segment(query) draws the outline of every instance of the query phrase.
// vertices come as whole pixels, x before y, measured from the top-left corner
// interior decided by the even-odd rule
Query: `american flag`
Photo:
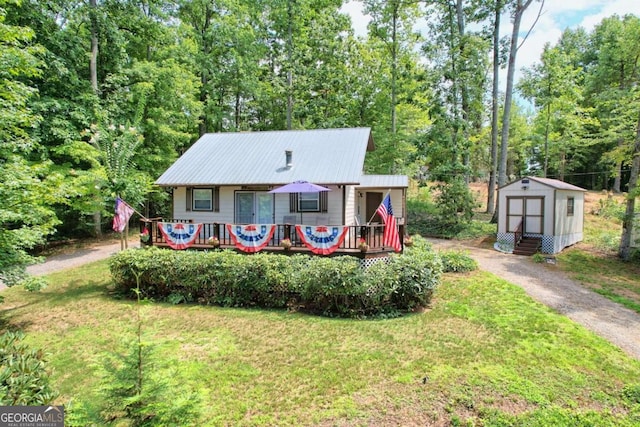
[[[390,194],[387,194],[383,201],[377,209],[377,212],[384,222],[385,226],[383,237],[383,245],[391,247],[397,252],[401,252],[401,246],[396,220],[394,216],[390,198]]]
[[[130,218],[134,212],[134,209],[119,197],[117,197],[115,203],[115,214],[113,220],[113,230],[119,232],[123,232]]]

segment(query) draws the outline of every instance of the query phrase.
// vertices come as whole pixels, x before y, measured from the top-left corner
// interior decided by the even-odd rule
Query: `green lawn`
[[[196,425],[639,425],[640,417],[640,363],[583,328],[530,299],[521,289],[480,271],[469,275],[447,275],[436,293],[431,309],[392,320],[341,320],[277,311],[157,304],[142,307],[144,341],[154,346],[159,370],[201,395],[200,418],[190,423]],[[70,271],[49,276],[50,287],[36,294],[18,288],[6,290],[1,322],[3,329],[23,329],[29,343],[49,351],[55,387],[62,393],[58,403],[102,401],[98,388],[98,368],[105,354],[126,351],[126,344],[134,338],[136,311],[134,302],[113,298],[106,260]]]

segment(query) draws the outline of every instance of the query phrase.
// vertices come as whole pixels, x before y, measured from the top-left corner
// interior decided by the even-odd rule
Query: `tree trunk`
[[[550,118],[551,108],[551,103],[548,103],[547,108],[547,114],[545,126],[544,145],[544,162],[543,177],[547,178],[548,172],[548,167],[549,137]]]
[[[636,135],[632,159],[632,165],[628,188],[628,193],[627,197],[625,215],[623,221],[623,227],[619,251],[619,257],[628,262],[631,257],[631,240],[633,233],[635,214],[635,201],[637,197],[637,190],[638,176],[640,172],[640,115],[639,115]]]
[[[507,169],[508,141],[510,125],[510,113],[513,94],[514,79],[516,62],[516,58],[518,47],[518,37],[520,25],[523,13],[533,0],[527,0],[523,5],[523,0],[517,0],[514,16],[513,27],[510,46],[508,65],[507,80],[501,137],[501,144],[500,161],[498,177],[498,187],[507,184]]]
[[[493,214],[496,210],[496,182],[498,159],[498,125],[499,103],[498,99],[499,93],[499,67],[500,47],[499,32],[501,8],[501,0],[495,0],[495,11],[493,35],[493,74],[492,97],[492,113],[491,136],[491,167],[488,188],[487,209],[487,213]]]
[[[621,189],[622,173],[623,162],[619,162],[616,166],[616,172],[613,185],[612,191],[615,193],[621,193]]]
[[[462,112],[462,117],[463,159],[463,164],[465,168],[464,178],[465,184],[469,185],[470,181],[470,149],[469,132],[470,126],[469,119],[471,116],[471,108],[469,100],[469,91],[466,77],[460,77],[461,106]],[[463,0],[456,0],[456,18],[460,42],[458,48],[461,60],[459,70],[466,71],[467,67],[465,61],[465,54],[466,44],[465,33],[464,4]],[[462,73],[462,76],[466,76],[466,73]]]
[[[615,193],[621,193],[621,187],[622,175],[623,163],[622,161],[616,164],[616,172],[613,185],[612,191]],[[619,149],[624,143],[624,142],[623,138],[619,139],[617,145]]]
[[[90,71],[91,86],[94,94],[97,98],[99,95],[97,72],[98,41],[97,6],[97,0],[90,0],[90,8],[91,38]],[[102,199],[98,193],[95,199],[97,209],[93,212],[94,231],[94,235],[98,238],[102,237],[102,231],[101,227],[102,217],[101,213]]]
[[[397,68],[397,28],[398,2],[394,2],[394,7],[392,19],[392,40],[391,49],[392,59],[391,82],[391,131],[394,136],[396,132],[396,100],[397,96],[396,92]],[[395,136],[394,141],[395,143]]]
[[[292,62],[293,60],[292,55],[293,33],[293,17],[292,2],[295,0],[289,0],[287,4],[288,20],[287,50],[287,100],[286,125],[288,130],[292,130],[293,89],[293,66]]]

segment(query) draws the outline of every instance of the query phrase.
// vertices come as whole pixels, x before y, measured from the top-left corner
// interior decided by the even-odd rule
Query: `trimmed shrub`
[[[470,257],[468,251],[454,250],[447,250],[439,252],[442,260],[444,272],[468,272],[478,270],[478,265],[476,261]]]
[[[362,268],[357,258],[346,256],[330,258],[262,253],[251,255],[239,254],[232,251],[174,251],[156,248],[122,251],[111,258],[110,269],[118,290],[130,296],[136,287],[136,276],[140,279],[141,297],[173,303],[192,302],[225,306],[254,306],[276,308],[292,307],[329,316],[360,317],[394,313],[428,305],[439,279],[442,268],[440,259],[424,239],[420,239],[406,254],[391,256],[388,262],[380,262],[367,269]]]

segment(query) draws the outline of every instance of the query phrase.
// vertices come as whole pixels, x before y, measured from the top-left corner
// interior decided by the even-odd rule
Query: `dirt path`
[[[79,249],[72,252],[53,256],[47,257],[44,263],[32,265],[27,268],[27,272],[35,276],[40,276],[66,269],[78,267],[78,266],[107,258],[113,254],[117,253],[121,247],[120,243],[97,244],[90,247]],[[139,240],[137,237],[128,241],[128,248],[139,247]]]
[[[566,277],[564,273],[553,266],[533,262],[530,257],[503,254],[493,250],[467,246],[451,241],[429,239],[433,244],[435,249],[455,248],[469,250],[470,254],[479,264],[481,269],[489,272],[523,288],[534,300],[546,305],[606,339],[633,357],[640,360],[640,315],[589,290]]]
[[[523,288],[533,299],[548,306],[606,339],[633,357],[640,360],[640,315],[613,302],[589,290],[567,278],[565,274],[552,266],[537,264],[527,257],[503,254],[493,250],[470,246],[454,241],[430,239],[436,249],[455,248],[469,250],[472,256],[479,264],[481,268]],[[28,272],[34,275],[43,275],[106,258],[120,250],[120,243],[114,243],[81,249],[68,254],[55,255],[47,258],[46,262],[28,267]],[[137,239],[129,242],[129,247],[139,247]]]

